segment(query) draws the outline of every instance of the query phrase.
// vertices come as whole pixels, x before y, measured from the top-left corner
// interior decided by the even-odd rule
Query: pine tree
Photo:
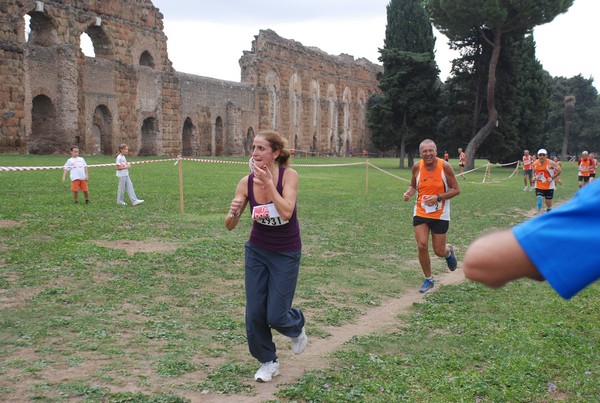
[[[379,60],[383,63],[384,71],[379,77],[379,86],[382,91],[382,96],[372,102],[368,114],[368,123],[371,130],[374,144],[384,151],[393,144],[400,153],[400,167],[404,167],[404,159],[407,146],[419,145],[414,141],[419,137],[432,137],[436,124],[435,118],[436,106],[439,94],[438,76],[439,72],[434,56],[435,40],[431,25],[419,0],[392,0],[387,7],[387,23],[384,44]]]
[[[473,169],[476,152],[483,142],[495,129],[499,123],[498,114],[495,103],[496,77],[496,70],[499,60],[502,46],[503,36],[507,34],[517,34],[524,35],[536,26],[552,21],[556,16],[567,11],[572,4],[574,0],[522,0],[517,2],[508,0],[484,1],[462,0],[424,0],[425,6],[435,26],[451,40],[455,41],[472,35],[473,30],[478,31],[482,38],[491,48],[491,54],[488,67],[486,97],[487,109],[487,121],[470,141],[466,149],[467,159],[466,169]]]

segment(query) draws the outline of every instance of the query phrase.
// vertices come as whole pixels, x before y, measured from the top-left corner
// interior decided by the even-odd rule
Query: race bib
[[[426,204],[425,201],[425,196],[422,198],[421,205],[427,214],[428,214],[432,213],[441,208],[441,203],[437,203],[431,206]]]
[[[286,220],[283,220],[280,216],[273,203],[268,203],[270,204],[255,206],[252,213],[253,220],[260,224],[270,226],[281,226],[290,222]]]

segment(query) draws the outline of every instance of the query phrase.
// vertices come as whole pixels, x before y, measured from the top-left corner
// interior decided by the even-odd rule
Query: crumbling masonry
[[[244,52],[240,60],[241,83],[175,72],[168,57],[162,14],[149,0],[5,0],[0,3],[0,153],[65,153],[71,145],[78,145],[84,154],[116,154],[119,143],[128,143],[133,155],[248,155],[255,132],[273,128],[286,137],[291,147],[309,152],[332,155],[345,155],[350,147],[360,150],[370,147],[369,133],[365,123],[366,108],[369,97],[378,91],[376,76],[382,67],[348,55],[331,56],[321,51],[281,37],[271,30],[261,30],[252,43],[252,49]],[[95,57],[85,57],[80,46],[80,38],[85,33],[92,39]]]

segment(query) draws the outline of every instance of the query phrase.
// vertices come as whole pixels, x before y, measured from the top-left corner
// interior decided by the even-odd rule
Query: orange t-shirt
[[[526,155],[528,156],[523,156],[523,169],[526,170],[530,170],[532,169],[533,157],[530,155]]]
[[[444,172],[444,162],[441,158],[437,158],[437,163],[436,168],[432,171],[427,171],[423,160],[420,161],[419,172],[416,179],[418,194],[414,210],[414,215],[421,217],[450,221],[450,200],[443,200],[439,202],[434,206],[425,206],[423,203],[423,195],[436,196],[447,191],[448,188],[447,179]]]

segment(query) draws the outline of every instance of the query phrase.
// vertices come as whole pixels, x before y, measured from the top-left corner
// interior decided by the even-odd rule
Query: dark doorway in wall
[[[157,143],[158,137],[156,119],[151,117],[152,118],[146,118],[143,122],[141,132],[141,147],[138,155],[144,156],[153,155],[157,155],[157,151],[158,147]]]
[[[193,124],[189,116],[184,123],[182,134],[182,156],[197,156],[198,149],[197,140],[196,142],[197,134],[197,129]]]
[[[112,143],[112,115],[106,105],[99,105],[94,112],[93,121],[93,139],[92,154],[95,155],[99,154],[108,155],[116,154],[116,150]]]
[[[38,95],[33,99],[32,114],[32,131],[29,139],[28,150],[30,154],[53,154],[68,150],[69,146],[66,144],[61,144],[60,135],[57,131],[57,120],[55,108],[50,98],[44,95]]]

